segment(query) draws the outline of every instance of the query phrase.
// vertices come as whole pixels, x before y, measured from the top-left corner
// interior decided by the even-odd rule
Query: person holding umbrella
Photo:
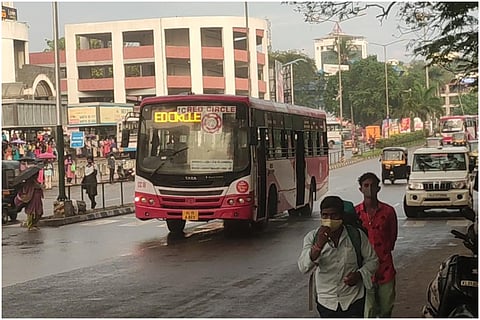
[[[82,188],[85,189],[88,196],[91,202],[91,209],[94,209],[96,205],[95,198],[97,194],[97,177],[98,169],[96,165],[93,160],[93,156],[89,156],[87,159],[87,164],[85,168],[85,175],[82,181]]]
[[[17,195],[14,200],[15,206],[18,208],[25,208],[25,212],[27,216],[27,220],[26,224],[29,231],[34,231],[39,230],[37,224],[43,214],[43,200],[44,196],[43,191],[43,186],[37,181],[41,167],[40,169],[37,165],[26,169],[18,176],[13,180],[13,185],[20,185]]]

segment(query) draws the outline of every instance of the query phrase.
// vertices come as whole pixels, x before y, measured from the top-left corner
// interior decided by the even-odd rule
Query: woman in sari
[[[37,180],[39,172],[26,180],[21,187],[15,198],[15,205],[18,207],[24,207],[27,216],[27,220],[26,224],[29,231],[39,230],[37,224],[43,214],[43,187]]]

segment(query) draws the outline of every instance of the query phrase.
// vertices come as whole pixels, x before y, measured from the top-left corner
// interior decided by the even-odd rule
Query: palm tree
[[[436,95],[436,87],[431,87],[426,89],[424,85],[420,83],[415,83],[406,93],[404,90],[402,97],[404,97],[398,109],[394,111],[395,117],[419,117],[424,120],[431,120],[434,115],[442,114],[442,99]]]

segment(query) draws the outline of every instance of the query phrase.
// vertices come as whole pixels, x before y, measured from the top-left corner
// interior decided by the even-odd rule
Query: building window
[[[240,78],[247,79],[248,77],[248,65],[246,62],[236,61],[235,62],[235,76],[236,78]]]
[[[244,32],[240,32],[234,31],[233,33],[234,49],[239,50],[246,50],[247,45],[246,38],[246,33]]]
[[[112,40],[111,33],[102,33],[98,34],[85,34],[76,36],[76,40],[77,50],[99,49],[102,48],[111,48]]]
[[[166,29],[165,32],[165,45],[168,46],[179,46],[188,47],[190,46],[189,33],[189,29],[185,28],[181,28],[183,29]]]
[[[66,79],[67,77],[67,72],[66,67],[61,67],[60,70],[60,79]]]
[[[149,46],[153,45],[154,41],[153,36],[153,30],[146,30],[144,31],[133,31],[123,32],[123,46],[126,47],[130,47]]]
[[[79,79],[91,79],[112,78],[113,76],[113,66],[109,65],[104,65],[106,66],[91,66],[79,67],[78,69]]]
[[[155,76],[155,70],[154,63],[145,63],[143,64],[127,64],[123,67],[125,67],[125,77],[138,77]]]
[[[222,77],[224,76],[223,67],[223,60],[203,60],[202,63],[202,70],[203,76]]]
[[[222,28],[201,28],[201,43],[202,47],[222,47]]]
[[[190,63],[188,59],[167,59],[167,75],[172,76],[189,76],[191,75],[190,68]]]

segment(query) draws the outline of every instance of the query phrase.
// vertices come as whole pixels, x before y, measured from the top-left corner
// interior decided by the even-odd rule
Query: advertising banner
[[[276,102],[280,102],[283,103],[284,101],[284,88],[283,69],[283,65],[279,61],[275,60],[275,73],[276,93]]]
[[[423,130],[423,123],[421,119],[417,117],[415,117],[414,120],[414,131],[418,131]]]
[[[100,106],[100,123],[105,124],[115,124],[123,119],[126,114],[133,111],[133,107],[106,107]]]
[[[401,120],[400,133],[407,133],[411,132],[410,125],[411,127],[411,119],[409,118],[402,118]]]
[[[75,107],[73,108],[68,108],[68,124],[71,125],[91,124],[95,124],[97,123],[96,118],[96,107]]]

